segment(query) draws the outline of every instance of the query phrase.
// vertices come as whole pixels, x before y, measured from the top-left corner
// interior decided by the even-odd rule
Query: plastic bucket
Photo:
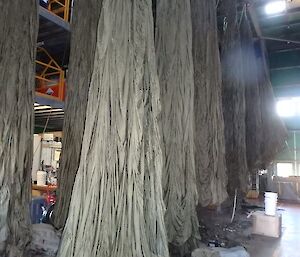
[[[277,208],[277,204],[278,194],[276,193],[270,192],[266,192],[265,195],[265,214],[271,216],[275,216],[276,214]]]
[[[47,176],[47,172],[43,171],[37,171],[37,185],[44,186],[42,185],[46,185]]]

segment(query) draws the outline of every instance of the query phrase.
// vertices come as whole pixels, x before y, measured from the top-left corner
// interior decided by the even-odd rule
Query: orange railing
[[[38,47],[37,52],[38,52],[38,56],[42,56],[41,60],[36,60],[36,64],[39,69],[36,74],[36,91],[45,94],[50,95],[57,98],[63,102],[65,95],[65,75],[63,70],[51,56],[44,48]]]
[[[48,0],[48,8],[47,6],[48,11],[49,11],[55,14],[60,17],[66,21],[69,21],[70,11],[70,0]]]

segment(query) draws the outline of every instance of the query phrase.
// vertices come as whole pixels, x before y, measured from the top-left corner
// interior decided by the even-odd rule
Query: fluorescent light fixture
[[[34,106],[39,106],[39,104],[38,103],[34,103]]]
[[[51,107],[49,106],[44,106],[46,105],[42,106],[38,106],[34,107],[34,110],[40,110],[47,109],[51,109]]]
[[[285,100],[280,100],[276,103],[276,107],[278,115],[281,117],[292,117],[296,115],[296,104],[294,100],[292,99],[287,99]]]
[[[282,1],[274,1],[270,2],[265,5],[265,13],[269,15],[278,14],[284,12],[287,8],[287,4],[285,0],[280,0]]]

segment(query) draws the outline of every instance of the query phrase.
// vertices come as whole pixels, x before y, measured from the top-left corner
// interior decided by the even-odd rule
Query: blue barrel
[[[47,206],[47,205],[46,201],[44,197],[33,197],[31,203],[31,220],[32,224],[42,223],[43,213],[43,207],[46,208]]]

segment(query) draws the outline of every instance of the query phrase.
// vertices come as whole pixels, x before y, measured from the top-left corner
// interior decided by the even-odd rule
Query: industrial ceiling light
[[[265,5],[265,13],[269,15],[278,14],[284,12],[287,8],[287,4],[285,0],[280,0],[282,1],[274,1],[270,2]]]
[[[38,110],[51,109],[51,106],[43,105],[39,106],[35,106],[34,109],[34,110]]]
[[[277,113],[280,117],[292,117],[296,115],[296,103],[294,99],[285,99],[277,101],[276,105]]]

